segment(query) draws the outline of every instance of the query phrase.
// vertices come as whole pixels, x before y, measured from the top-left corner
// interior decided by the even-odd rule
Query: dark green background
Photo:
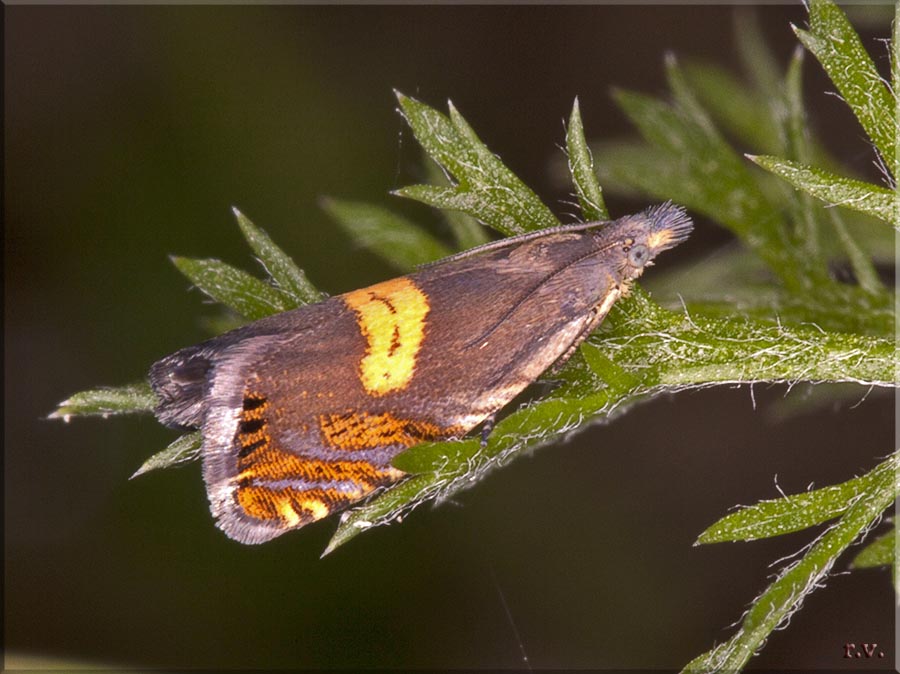
[[[433,213],[386,195],[390,189],[422,179],[417,146],[395,110],[392,87],[441,107],[450,97],[486,142],[560,214],[575,210],[548,170],[576,94],[591,137],[613,138],[629,128],[608,97],[612,84],[662,94],[665,50],[734,66],[732,10],[712,7],[425,7],[6,7],[5,339],[5,644],[17,663],[53,658],[96,665],[223,667],[521,667],[520,643],[535,667],[677,667],[733,633],[727,628],[765,586],[770,562],[805,545],[809,533],[749,544],[691,547],[697,534],[734,505],[778,496],[775,481],[788,493],[841,480],[870,468],[893,444],[892,400],[874,394],[857,407],[843,404],[777,424],[769,412],[784,397],[784,387],[756,387],[756,410],[747,389],[720,388],[660,399],[509,466],[438,509],[423,507],[402,523],[368,533],[324,560],[318,558],[336,524],[333,518],[258,548],[230,542],[212,525],[198,466],[126,480],[144,459],[175,437],[149,418],[52,422],[41,419],[74,390],[137,381],[154,359],[206,336],[198,317],[217,315],[167,261],[167,255],[214,256],[250,269],[255,267],[228,208],[236,204],[299,261],[319,286],[334,294],[390,277],[395,272],[348,239],[316,206],[323,194],[393,205],[431,227],[440,221]],[[765,667],[841,667],[845,641],[893,645],[893,597],[885,570],[833,577],[753,663]],[[806,68],[816,124],[834,149],[865,172],[872,157],[859,130],[809,58]],[[785,62],[795,43],[788,24],[806,21],[801,7],[760,8],[767,38]],[[702,219],[692,240],[659,264],[701,264],[704,251],[729,237]],[[616,216],[646,204],[610,198]],[[885,50],[870,38],[888,31],[869,31],[867,45],[884,66]]]

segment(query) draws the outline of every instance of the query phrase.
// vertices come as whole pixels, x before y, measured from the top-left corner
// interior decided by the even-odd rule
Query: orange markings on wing
[[[237,492],[237,501],[246,514],[257,519],[269,521],[278,520],[290,527],[298,526],[323,518],[331,512],[335,504],[351,500],[338,490],[317,488],[304,490],[289,488],[272,489],[262,486],[252,485],[239,488]]]
[[[358,450],[392,446],[409,447],[422,442],[453,435],[454,429],[444,429],[430,422],[401,419],[389,413],[374,414],[351,412],[340,414],[328,414],[320,415],[319,422],[323,438],[327,445],[345,450]]]
[[[364,488],[371,488],[397,479],[403,474],[393,468],[381,469],[367,461],[328,461],[306,458],[269,446],[258,449],[251,454],[238,460],[239,473],[235,479],[240,482],[253,479],[270,480],[287,480],[296,479],[310,482],[333,481],[350,481]]]

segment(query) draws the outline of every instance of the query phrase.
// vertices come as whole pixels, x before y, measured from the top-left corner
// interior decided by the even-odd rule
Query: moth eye
[[[635,244],[628,252],[628,260],[631,265],[635,267],[641,267],[645,265],[649,256],[649,252],[647,246],[642,244]]]

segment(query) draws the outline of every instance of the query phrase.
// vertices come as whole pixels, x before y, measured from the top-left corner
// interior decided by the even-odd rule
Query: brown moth
[[[166,425],[201,428],[203,471],[211,508],[218,526],[230,537],[244,543],[260,543],[339,511],[405,475],[390,464],[396,454],[421,442],[462,436],[484,421],[488,430],[493,416],[553,364],[560,365],[604,318],[612,306],[659,253],[685,241],[693,226],[681,207],[667,203],[612,221],[561,226],[505,239],[455,255],[398,278],[266,318],[161,359],[151,367],[150,382],[160,401],[154,413]]]

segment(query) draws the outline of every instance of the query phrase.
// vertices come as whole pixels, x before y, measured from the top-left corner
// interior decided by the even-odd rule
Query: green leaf
[[[855,569],[876,567],[880,566],[893,566],[895,562],[895,550],[897,542],[897,535],[896,531],[892,526],[891,530],[877,538],[856,555],[850,567]]]
[[[893,339],[850,334],[824,332],[814,327],[779,325],[747,318],[715,319],[697,315],[678,315],[667,312],[663,319],[649,323],[638,318],[623,317],[622,327],[613,334],[596,333],[589,340],[602,347],[618,366],[635,371],[644,370],[643,382],[675,388],[715,382],[740,383],[812,381],[848,382],[895,387],[896,348]],[[624,313],[626,307],[617,307],[618,313]]]
[[[893,38],[890,51],[891,51],[892,80],[894,96],[898,96],[897,89],[900,85],[900,8],[895,3],[895,12],[893,24]],[[895,180],[900,179],[900,150],[894,153],[894,162],[891,170]],[[900,113],[895,108],[895,114],[893,118],[894,126],[895,144],[895,150],[897,149],[896,145],[900,143],[900,132],[896,128],[900,121]],[[895,566],[895,585],[900,581],[900,575]],[[900,220],[900,214],[898,214],[896,219]],[[897,209],[900,210],[900,204]]]
[[[283,250],[275,244],[267,234],[256,226],[243,214],[236,208],[232,209],[244,236],[270,276],[277,285],[294,300],[294,308],[305,304],[319,302],[326,296],[310,282],[305,274]]]
[[[450,210],[442,210],[441,214],[454,236],[458,250],[465,250],[479,246],[489,241],[488,230],[475,218],[460,211]],[[425,154],[424,159],[428,178],[431,184],[439,186],[450,186],[450,182],[440,166]]]
[[[840,214],[835,208],[829,211],[835,232],[847,256],[854,274],[861,288],[872,294],[886,294],[885,289],[880,280],[872,260],[851,236]]]
[[[896,472],[900,466],[897,455],[897,453],[860,479],[865,484],[863,493],[852,503],[838,523],[824,533],[800,560],[782,569],[777,578],[755,601],[745,616],[736,634],[729,640],[692,661],[685,667],[684,672],[703,672],[740,671],[754,654],[762,647],[769,635],[795,612],[806,596],[823,583],[840,555],[876,521],[893,502],[897,495]]]
[[[602,189],[596,177],[592,157],[585,138],[578,100],[577,97],[574,102],[566,135],[566,142],[569,168],[578,197],[585,222],[609,220],[609,216],[602,193]]]
[[[129,479],[133,479],[148,472],[155,470],[176,467],[199,459],[201,455],[202,441],[201,431],[196,431],[181,436],[174,441],[165,449],[155,454],[145,461],[142,465]]]
[[[296,304],[295,300],[286,293],[242,271],[216,259],[195,259],[173,256],[172,260],[176,267],[196,286],[213,299],[229,307],[248,320],[255,320],[293,308]]]
[[[470,249],[486,243],[490,240],[487,234],[487,228],[483,226],[480,222],[473,217],[461,211],[453,211],[449,210],[443,212],[444,218],[454,235],[454,238],[460,251]]]
[[[808,163],[813,159],[808,134],[808,122],[803,102],[802,83],[803,50],[797,46],[788,67],[783,88],[785,93],[784,133],[787,139],[786,153],[788,157],[801,163]]]
[[[397,92],[402,112],[419,142],[432,158],[459,182],[450,188],[419,189],[405,188],[397,190],[396,194],[436,205],[432,199],[440,197],[439,207],[463,211],[506,235],[516,234],[559,225],[559,221],[537,196],[485,146],[450,102],[450,118],[424,104]]]
[[[841,9],[829,0],[811,0],[809,4],[810,30],[806,31],[794,27],[794,32],[802,43],[819,61],[851,109],[885,161],[888,170],[893,170],[895,162],[895,145],[897,137],[896,102],[887,85],[880,76],[874,63],[864,48],[858,35]]]
[[[802,530],[828,521],[843,514],[869,486],[869,479],[856,478],[843,483],[773,500],[763,501],[753,506],[745,507],[722,518],[705,530],[698,538],[695,545],[733,541],[748,541],[771,537]]]
[[[322,554],[323,558],[364,531],[375,526],[394,520],[431,496],[427,486],[428,476],[413,476],[372,500],[364,506],[355,509],[343,516],[337,529]]]
[[[784,104],[785,111],[782,130],[786,140],[786,153],[789,159],[802,163],[809,163],[811,159],[811,152],[807,135],[807,121],[802,96],[802,78],[803,50],[798,47],[795,51],[788,68],[784,85]],[[819,214],[820,210],[816,210],[809,194],[802,194],[796,199],[789,199],[788,203],[792,206],[793,218],[797,234],[806,256],[817,267],[823,267],[825,262],[821,254]]]
[[[405,271],[411,270],[418,266],[450,255],[451,251],[444,245],[417,225],[386,209],[372,204],[361,202],[325,198],[320,202],[324,210],[353,238],[364,246],[370,249],[399,269]]]
[[[894,8],[894,38],[891,44],[891,76],[894,88],[894,97],[898,96],[896,88],[900,86],[900,8],[895,3]],[[900,143],[900,131],[897,130],[897,125],[900,124],[900,113],[895,108],[894,115],[894,136],[895,142],[894,147],[895,151]],[[894,165],[892,170],[895,180],[900,179],[900,152],[894,152]],[[896,573],[896,568],[894,582],[900,581],[900,573]],[[900,212],[896,216],[896,220],[900,222]],[[897,210],[900,211],[900,204],[897,204]]]
[[[780,67],[773,54],[766,44],[765,36],[759,22],[758,9],[749,7],[741,7],[736,10],[733,16],[733,23],[737,52],[744,70],[749,76],[753,84],[757,96],[769,96],[779,89],[781,77]]]
[[[900,222],[896,221],[895,204],[896,195],[893,191],[879,186],[844,177],[813,167],[802,165],[795,162],[770,156],[761,156],[747,155],[747,157],[762,167],[780,177],[792,185],[824,201],[830,205],[837,205],[864,213],[880,219],[900,230]]]
[[[770,153],[777,153],[783,150],[778,141],[778,134],[772,122],[768,101],[750,90],[733,75],[722,67],[711,64],[687,62],[682,66],[685,79],[702,105],[724,130],[745,141],[752,148],[758,148]]]
[[[58,408],[47,417],[52,419],[60,418],[66,421],[75,416],[99,416],[106,417],[113,415],[152,412],[157,404],[157,398],[147,382],[141,382],[136,384],[114,388],[110,387],[87,390],[74,394],[59,404]]]
[[[641,382],[641,378],[616,364],[599,346],[590,342],[584,342],[580,349],[586,363],[594,373],[604,382],[620,390],[634,390]]]

